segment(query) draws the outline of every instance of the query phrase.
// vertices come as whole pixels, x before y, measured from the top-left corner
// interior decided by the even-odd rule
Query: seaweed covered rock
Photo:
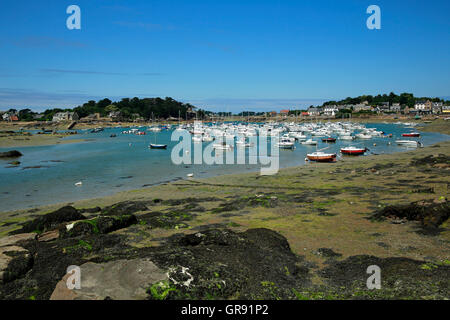
[[[382,258],[368,255],[352,256],[342,261],[336,261],[332,263],[320,272],[326,283],[329,291],[335,289],[341,299],[406,299],[417,298],[422,299],[426,297],[429,299],[448,299],[448,289],[450,285],[450,265],[446,264],[437,265],[429,262],[415,260],[407,258],[397,257]],[[367,280],[372,273],[368,273],[368,266],[376,266],[380,268],[381,290],[367,290]]]
[[[87,218],[80,213],[79,214],[78,210],[71,206],[65,206],[55,211],[36,218],[34,220],[24,223],[21,229],[13,232],[15,234],[19,233],[36,232],[44,232],[50,230],[59,226],[63,223],[73,221],[86,219]]]
[[[0,283],[4,283],[9,282],[18,278],[25,274],[29,270],[31,269],[33,262],[33,258],[29,251],[23,248],[18,246],[13,245],[11,246],[0,247]]]
[[[100,216],[93,219],[77,221],[72,224],[65,226],[67,227],[60,232],[60,237],[65,238],[76,237],[95,234],[104,234],[128,227],[133,224],[137,224],[137,218],[133,215],[123,215],[119,216]]]
[[[291,288],[309,286],[308,269],[301,266],[302,260],[292,252],[286,239],[278,233],[268,229],[252,229],[242,233],[236,233],[228,229],[212,229],[188,235],[179,234],[172,236],[169,241],[164,247],[155,248],[151,259],[160,267],[168,270],[169,282],[153,284],[149,292],[152,299],[160,299],[158,292],[164,291],[161,285],[166,289],[168,299],[204,299],[208,298],[225,299],[237,298],[242,299],[267,299],[290,298],[296,297]],[[168,293],[167,288],[172,289]]]
[[[102,211],[102,215],[106,215],[110,216],[117,215],[130,215],[140,211],[145,211],[149,209],[147,207],[144,201],[125,201],[103,208]]]
[[[139,216],[139,220],[146,224],[148,226],[152,228],[177,229],[183,228],[187,228],[189,226],[185,223],[191,220],[197,215],[183,211],[176,211],[164,212],[154,211]]]
[[[388,218],[389,219],[406,219],[412,221],[419,221],[424,228],[437,228],[450,217],[450,205],[448,200],[440,201],[424,200],[405,205],[398,205],[388,206],[375,213],[372,217],[376,219]]]

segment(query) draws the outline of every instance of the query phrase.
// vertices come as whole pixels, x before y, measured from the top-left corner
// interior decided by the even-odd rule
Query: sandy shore
[[[3,148],[26,147],[29,146],[40,146],[61,144],[76,143],[81,142],[86,140],[84,139],[78,139],[62,140],[67,135],[32,135],[28,136],[18,135],[9,135],[7,136],[0,134],[0,147]]]

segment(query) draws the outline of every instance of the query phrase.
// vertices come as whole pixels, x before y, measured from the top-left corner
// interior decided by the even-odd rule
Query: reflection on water
[[[120,191],[134,189],[178,179],[185,179],[187,174],[194,173],[196,179],[216,175],[260,170],[260,165],[203,165],[174,165],[171,161],[171,149],[177,143],[170,140],[172,131],[164,131],[157,133],[157,143],[169,145],[167,150],[148,149],[148,144],[154,142],[154,134],[150,132],[144,135],[121,134],[122,128],[111,128],[99,133],[91,133],[85,132],[65,139],[91,139],[86,142],[48,146],[15,148],[25,155],[20,158],[21,164],[18,168],[8,168],[8,161],[0,159],[0,211],[19,209],[54,203],[74,201],[82,199],[100,197]],[[402,125],[388,124],[366,124],[368,128],[372,127],[393,134],[392,138],[374,138],[370,140],[342,141],[330,145],[327,151],[338,152],[340,147],[352,145],[365,146],[370,149],[369,155],[373,153],[379,154],[405,151],[405,147],[397,146],[394,141],[402,138],[401,133],[411,131]],[[295,150],[280,150],[280,168],[305,164],[305,154],[316,150],[315,146],[297,144]],[[424,132],[420,139],[424,146],[450,139],[448,135]],[[318,149],[328,146],[318,138]],[[84,182],[81,187],[76,187],[75,183],[80,181]],[[117,134],[116,138],[111,138],[110,134]],[[1,148],[0,152],[11,149]],[[204,147],[210,143],[203,143]]]

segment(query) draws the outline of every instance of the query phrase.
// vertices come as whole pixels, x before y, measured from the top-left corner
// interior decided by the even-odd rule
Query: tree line
[[[146,120],[157,119],[166,119],[171,117],[176,118],[181,117],[181,119],[192,118],[204,119],[211,112],[200,109],[190,104],[177,101],[169,97],[163,98],[145,98],[141,99],[136,97],[134,98],[124,98],[119,101],[114,102],[107,98],[97,101],[91,100],[77,107],[70,109],[55,108],[46,110],[41,114],[34,112],[29,108],[18,111],[15,109],[9,109],[7,112],[11,114],[16,114],[21,121],[30,121],[34,120],[51,121],[53,117],[56,113],[68,111],[69,112],[77,112],[79,119],[97,113],[104,117],[109,116],[111,112],[117,111],[121,119],[128,120],[138,118],[142,118]]]

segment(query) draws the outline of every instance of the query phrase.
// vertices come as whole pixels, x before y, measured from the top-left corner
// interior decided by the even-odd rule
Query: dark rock
[[[32,268],[33,262],[33,257],[28,251],[21,247],[15,246],[8,246],[0,248],[0,282],[6,283],[14,280],[22,276]]]
[[[419,221],[424,228],[437,228],[450,217],[450,206],[448,201],[440,202],[435,202],[431,200],[419,201],[404,205],[400,205],[388,206],[377,212],[371,218],[378,219],[389,218],[396,222],[405,219],[412,221]]]
[[[96,213],[101,211],[101,208],[99,207],[95,207],[93,208],[89,208],[81,209],[77,210],[81,213]]]
[[[124,215],[133,214],[140,211],[145,211],[149,209],[147,207],[144,201],[125,201],[103,208],[102,211],[102,215]]]
[[[334,262],[319,273],[326,279],[328,288],[343,288],[339,295],[344,299],[376,299],[378,294],[378,299],[410,299],[412,298],[421,299],[425,296],[431,296],[435,299],[445,299],[448,295],[448,289],[450,285],[450,266],[429,264],[424,261],[419,261],[407,258],[396,257],[382,258],[366,255],[359,255],[357,256],[352,256],[342,261]],[[368,266],[378,266],[381,271],[381,290],[367,290],[367,279],[371,275],[367,273]]]
[[[207,298],[226,299],[234,298],[241,299],[286,299],[295,297],[292,288],[304,287],[309,285],[308,268],[298,266],[300,259],[292,252],[286,239],[276,232],[266,229],[252,229],[242,233],[236,233],[228,229],[212,229],[189,235],[179,234],[171,237],[166,246],[154,249],[152,259],[159,267],[169,269],[169,277],[177,283],[176,290],[169,293],[169,299],[203,299]]]
[[[81,236],[97,234],[104,234],[128,227],[133,224],[137,224],[137,218],[133,215],[123,215],[121,216],[100,216],[93,219],[79,221],[74,223],[72,227],[68,231],[67,228],[61,232],[60,237],[63,238],[79,237]]]
[[[16,150],[11,150],[13,151],[1,152],[0,153],[0,158],[12,158],[21,157],[22,155],[23,154]]]
[[[317,254],[318,254],[325,257],[330,258],[334,258],[341,257],[342,255],[342,254],[334,252],[332,249],[328,248],[320,248],[317,250]]]
[[[189,226],[185,222],[193,219],[197,215],[184,211],[177,211],[161,212],[156,211],[145,214],[139,216],[139,220],[147,225],[152,228],[162,228],[166,229],[179,228],[185,228]]]
[[[71,206],[65,206],[53,212],[40,216],[33,220],[28,222],[24,223],[22,229],[12,232],[15,233],[40,232],[44,232],[55,228],[65,222],[75,221],[80,220],[86,219],[86,217],[79,213],[78,210]]]

